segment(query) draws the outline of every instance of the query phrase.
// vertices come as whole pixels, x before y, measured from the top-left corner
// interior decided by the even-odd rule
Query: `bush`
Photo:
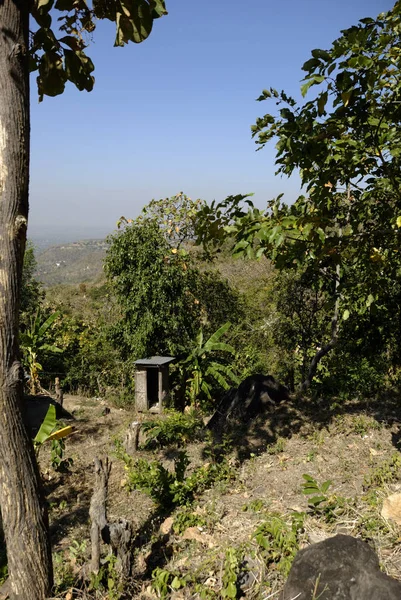
[[[187,453],[181,450],[175,460],[174,472],[170,472],[159,460],[149,461],[142,459],[134,460],[126,454],[120,451],[118,456],[123,459],[126,465],[127,475],[127,485],[129,490],[138,489],[148,494],[160,509],[170,509],[176,506],[189,506],[193,501],[196,493],[200,493],[218,481],[228,481],[235,476],[232,467],[225,461],[207,464],[197,468],[186,478],[185,474],[189,461]]]
[[[182,446],[189,442],[197,440],[201,438],[203,434],[204,426],[202,418],[199,412],[191,408],[188,412],[183,413],[173,410],[166,411],[168,418],[159,418],[152,421],[144,422],[141,427],[146,434],[146,442],[143,444],[146,449],[171,445]]]

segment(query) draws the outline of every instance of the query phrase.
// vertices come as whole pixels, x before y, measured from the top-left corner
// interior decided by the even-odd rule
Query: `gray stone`
[[[380,571],[378,557],[368,544],[359,539],[346,535],[337,535],[302,550],[296,556],[282,594],[280,600],[310,600],[315,597],[321,600],[401,600],[401,583]]]
[[[285,400],[288,400],[290,396],[287,388],[279,383],[271,375],[265,375],[258,374],[247,377],[237,388],[233,388],[226,393],[218,405],[216,411],[207,424],[206,428],[212,431],[215,436],[221,437],[230,420],[237,420],[245,422],[264,412],[273,406]]]

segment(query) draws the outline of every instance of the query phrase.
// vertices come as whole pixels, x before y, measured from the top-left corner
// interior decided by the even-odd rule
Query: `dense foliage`
[[[227,236],[235,237],[235,253],[251,256],[267,255],[280,271],[296,271],[300,283],[310,288],[310,293],[324,298],[324,308],[331,321],[324,331],[315,330],[308,347],[317,346],[302,387],[307,387],[316,375],[321,359],[336,347],[367,359],[386,351],[392,369],[399,364],[399,308],[401,198],[400,193],[400,124],[401,114],[399,68],[401,63],[400,36],[401,3],[397,2],[392,10],[375,19],[362,19],[359,24],[343,32],[328,50],[313,49],[312,58],[303,65],[306,76],[301,91],[304,96],[317,87],[319,91],[313,98],[300,104],[284,92],[265,89],[258,100],[274,102],[279,110],[259,118],[252,129],[260,148],[271,140],[276,139],[278,173],[290,175],[299,170],[306,194],[301,196],[289,207],[280,196],[269,203],[266,211],[257,209],[249,199],[239,196],[202,209],[204,220],[199,232],[201,238],[218,240]],[[372,339],[388,336],[378,347],[365,343],[367,329]],[[347,340],[354,340],[353,350]],[[249,208],[242,207],[245,199]]]
[[[259,147],[276,139],[278,172],[287,175],[299,170],[305,191],[291,206],[284,203],[281,196],[268,203],[267,211],[256,208],[248,197],[232,196],[218,204],[193,201],[183,194],[148,203],[138,220],[121,219],[119,231],[111,237],[105,268],[110,287],[88,286],[88,293],[68,290],[67,295],[85,298],[85,309],[65,297],[47,305],[50,312],[56,308],[63,313],[47,342],[63,348],[63,355],[46,358],[49,373],[62,373],[65,384],[98,393],[113,388],[125,389],[132,379],[132,361],[153,354],[172,354],[188,361],[196,348],[200,330],[206,340],[227,322],[233,323],[223,340],[233,351],[229,361],[217,353],[218,362],[242,377],[256,371],[272,372],[293,389],[303,381],[305,389],[312,381],[327,393],[371,392],[397,380],[400,362],[400,265],[399,248],[401,219],[400,178],[400,92],[397,71],[399,66],[400,2],[391,11],[375,19],[362,19],[358,25],[343,32],[328,50],[312,50],[312,58],[303,65],[306,76],[301,89],[303,97],[317,89],[315,96],[301,103],[274,89],[264,90],[258,100],[274,102],[278,108],[260,118],[252,128]],[[40,302],[40,289],[32,276],[34,267],[32,248],[26,254],[23,325]],[[227,240],[233,242],[235,255],[253,260],[268,257],[266,272],[241,260],[234,264],[227,251]],[[221,249],[211,270],[210,253],[202,254],[195,244],[198,239],[208,251],[211,241]],[[176,370],[177,384],[196,380],[180,371]],[[188,384],[187,393],[193,398],[196,386]]]

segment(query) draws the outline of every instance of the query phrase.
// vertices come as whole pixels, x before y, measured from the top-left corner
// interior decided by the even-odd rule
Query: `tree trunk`
[[[52,567],[47,516],[42,496],[40,479],[32,444],[22,421],[21,414],[23,395],[23,373],[19,359],[18,338],[18,318],[21,277],[26,236],[28,201],[30,124],[29,119],[29,3],[25,0],[0,0],[0,504],[6,541],[10,577],[11,597],[20,600],[42,600],[50,595],[52,584]]]
[[[139,436],[141,427],[141,423],[137,421],[133,421],[129,426],[125,438],[124,442],[124,446],[125,450],[129,456],[133,456],[137,452],[139,443]]]
[[[133,531],[129,522],[121,518],[112,523],[108,523],[107,518],[107,503],[108,483],[111,469],[111,465],[106,457],[104,463],[99,459],[95,457],[95,483],[89,511],[91,522],[91,543],[92,549],[91,556],[91,560],[89,568],[91,573],[97,574],[99,572],[101,560],[101,542],[111,545],[113,555],[117,557],[116,568],[122,579],[128,578],[131,572]]]
[[[322,358],[328,354],[337,344],[339,328],[339,312],[341,296],[340,292],[339,292],[341,280],[341,267],[339,263],[336,265],[335,280],[335,284],[334,293],[336,298],[334,307],[334,311],[331,323],[331,337],[330,341],[317,351],[310,364],[308,373],[306,377],[299,387],[299,392],[302,393],[308,390],[316,374],[318,366]],[[341,225],[339,228],[339,246],[341,246],[343,231]],[[347,188],[347,198],[349,204],[351,196],[350,186],[348,183]],[[349,220],[349,212],[348,210],[347,223]]]
[[[111,466],[106,456],[104,463],[99,459],[95,457],[95,482],[93,495],[91,500],[89,514],[91,521],[91,556],[90,571],[96,574],[99,572],[100,566],[101,551],[102,533],[107,525],[106,507],[108,484]]]

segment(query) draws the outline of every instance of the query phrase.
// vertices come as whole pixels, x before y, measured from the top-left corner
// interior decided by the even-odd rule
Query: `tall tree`
[[[45,95],[55,96],[63,92],[67,81],[74,83],[78,89],[90,91],[94,85],[93,64],[85,52],[86,36],[94,31],[96,20],[106,18],[116,23],[115,45],[123,45],[129,41],[141,42],[150,34],[154,19],[166,14],[164,0],[94,0],[91,6],[84,0],[1,0],[0,5],[0,252],[1,257],[0,280],[0,445],[0,503],[6,540],[12,598],[23,600],[41,600],[50,595],[52,584],[52,565],[47,516],[40,487],[40,480],[31,442],[24,427],[21,416],[23,392],[23,376],[18,345],[18,318],[21,289],[21,280],[28,214],[29,152],[30,130],[29,87],[29,69],[38,71],[37,81],[40,100]],[[57,24],[56,33],[51,29],[54,18]],[[32,16],[32,35],[30,40],[30,16]]]
[[[201,326],[208,335],[230,319],[235,324],[243,315],[243,306],[238,293],[216,272],[206,271],[198,266],[188,243],[193,233],[192,216],[198,203],[191,206],[191,219],[187,214],[185,201],[183,211],[171,209],[176,204],[167,200],[148,205],[136,220],[121,218],[120,230],[109,238],[110,243],[105,262],[105,270],[122,316],[109,332],[123,359],[128,361],[156,354],[171,354],[182,353],[182,347],[190,348]],[[166,214],[162,209],[162,205],[166,207]]]
[[[313,358],[303,388],[310,386],[319,361],[337,345],[339,331],[352,312],[378,310],[386,303],[396,279],[400,277],[401,191],[401,4],[398,0],[391,11],[379,15],[376,19],[364,17],[357,25],[345,30],[329,49],[312,49],[312,56],[302,67],[306,74],[301,90],[302,96],[318,91],[311,99],[300,103],[285,93],[272,88],[263,91],[258,100],[273,103],[278,107],[258,119],[252,130],[260,149],[271,140],[276,140],[278,173],[289,176],[299,171],[305,192],[291,207],[283,203],[281,196],[270,202],[266,210],[259,210],[252,206],[245,212],[240,205],[241,197],[233,198],[203,211],[213,226],[212,234],[221,230],[236,239],[236,253],[267,255],[278,268],[292,268],[305,273],[318,289],[327,291],[332,305],[332,322],[331,331]]]

